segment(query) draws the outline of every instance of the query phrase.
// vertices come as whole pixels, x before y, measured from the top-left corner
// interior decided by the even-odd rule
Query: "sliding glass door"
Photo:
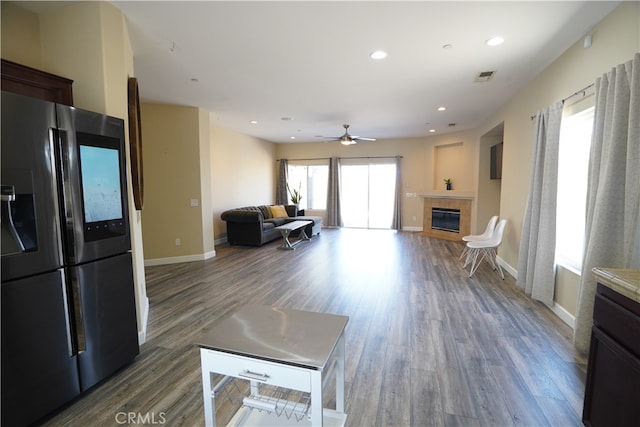
[[[344,227],[389,229],[392,227],[396,170],[395,164],[384,163],[346,164],[341,165],[341,211]]]

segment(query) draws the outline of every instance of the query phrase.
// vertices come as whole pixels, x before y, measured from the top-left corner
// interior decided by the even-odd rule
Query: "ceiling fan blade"
[[[356,144],[358,140],[367,141],[376,141],[376,138],[370,138],[355,136],[350,135],[348,131],[350,125],[344,123],[343,128],[345,129],[345,133],[339,137],[323,137],[323,139],[334,141],[340,141],[344,145],[351,145]]]

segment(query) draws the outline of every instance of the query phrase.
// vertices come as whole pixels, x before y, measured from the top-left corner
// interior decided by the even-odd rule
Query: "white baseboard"
[[[573,329],[575,329],[575,317],[562,306],[554,302],[553,306],[549,306],[549,309],[557,316],[566,324]]]
[[[557,316],[566,324],[574,330],[575,324],[575,317],[562,306],[554,302],[552,306],[546,306]],[[517,279],[517,270],[510,265],[498,256],[496,259],[503,269],[510,274],[513,278]]]
[[[147,259],[143,262],[145,266],[151,266],[171,264],[188,262],[201,261],[209,259],[215,256],[216,254],[215,250],[200,254],[192,255],[173,257],[162,258],[152,259]]]
[[[497,255],[496,260],[502,268],[512,276],[512,277],[517,279],[517,270],[510,265],[500,257],[498,256]]]
[[[423,231],[423,227],[417,226],[403,226],[402,229],[402,231],[416,232],[421,232]]]
[[[148,320],[149,308],[149,300],[147,296],[143,302],[141,317],[142,330],[138,331],[138,340],[140,346],[146,342],[146,333]]]

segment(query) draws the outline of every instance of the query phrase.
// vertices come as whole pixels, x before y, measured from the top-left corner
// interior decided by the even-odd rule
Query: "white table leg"
[[[344,406],[345,394],[344,384],[345,380],[345,344],[344,331],[338,340],[336,348],[336,410],[344,414],[345,410]]]
[[[281,234],[284,240],[283,244],[280,248],[285,249],[293,250],[294,248],[291,244],[288,238],[292,230],[288,229],[281,229]]]
[[[201,367],[203,394],[204,405],[205,425],[207,427],[215,427],[216,425],[214,409],[215,407],[215,399],[211,383],[211,372],[207,358],[204,352],[206,350],[201,350]]]
[[[306,226],[301,229],[300,240],[310,240],[310,237],[308,237],[305,231],[306,227]]]
[[[322,378],[322,371],[317,370],[311,372],[311,423],[314,427],[323,425],[323,401]]]

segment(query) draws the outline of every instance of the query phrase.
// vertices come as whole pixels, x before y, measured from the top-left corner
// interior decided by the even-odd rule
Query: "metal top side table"
[[[251,384],[251,396],[245,399],[245,405],[257,402],[260,397],[258,389],[259,385],[268,384],[309,393],[311,397],[305,418],[299,425],[323,425],[329,413],[329,424],[344,424],[346,417],[344,413],[344,331],[348,320],[347,316],[250,305],[242,308],[230,316],[218,322],[205,334],[197,345],[200,347],[204,397],[205,421],[207,426],[215,426],[215,395],[230,379],[237,378],[249,380]],[[322,387],[323,377],[328,377],[335,367],[336,381],[336,411],[322,408]],[[211,372],[226,375],[224,379],[214,386],[211,382]],[[254,407],[269,412],[269,405],[259,403]],[[273,413],[278,411],[273,403]]]

